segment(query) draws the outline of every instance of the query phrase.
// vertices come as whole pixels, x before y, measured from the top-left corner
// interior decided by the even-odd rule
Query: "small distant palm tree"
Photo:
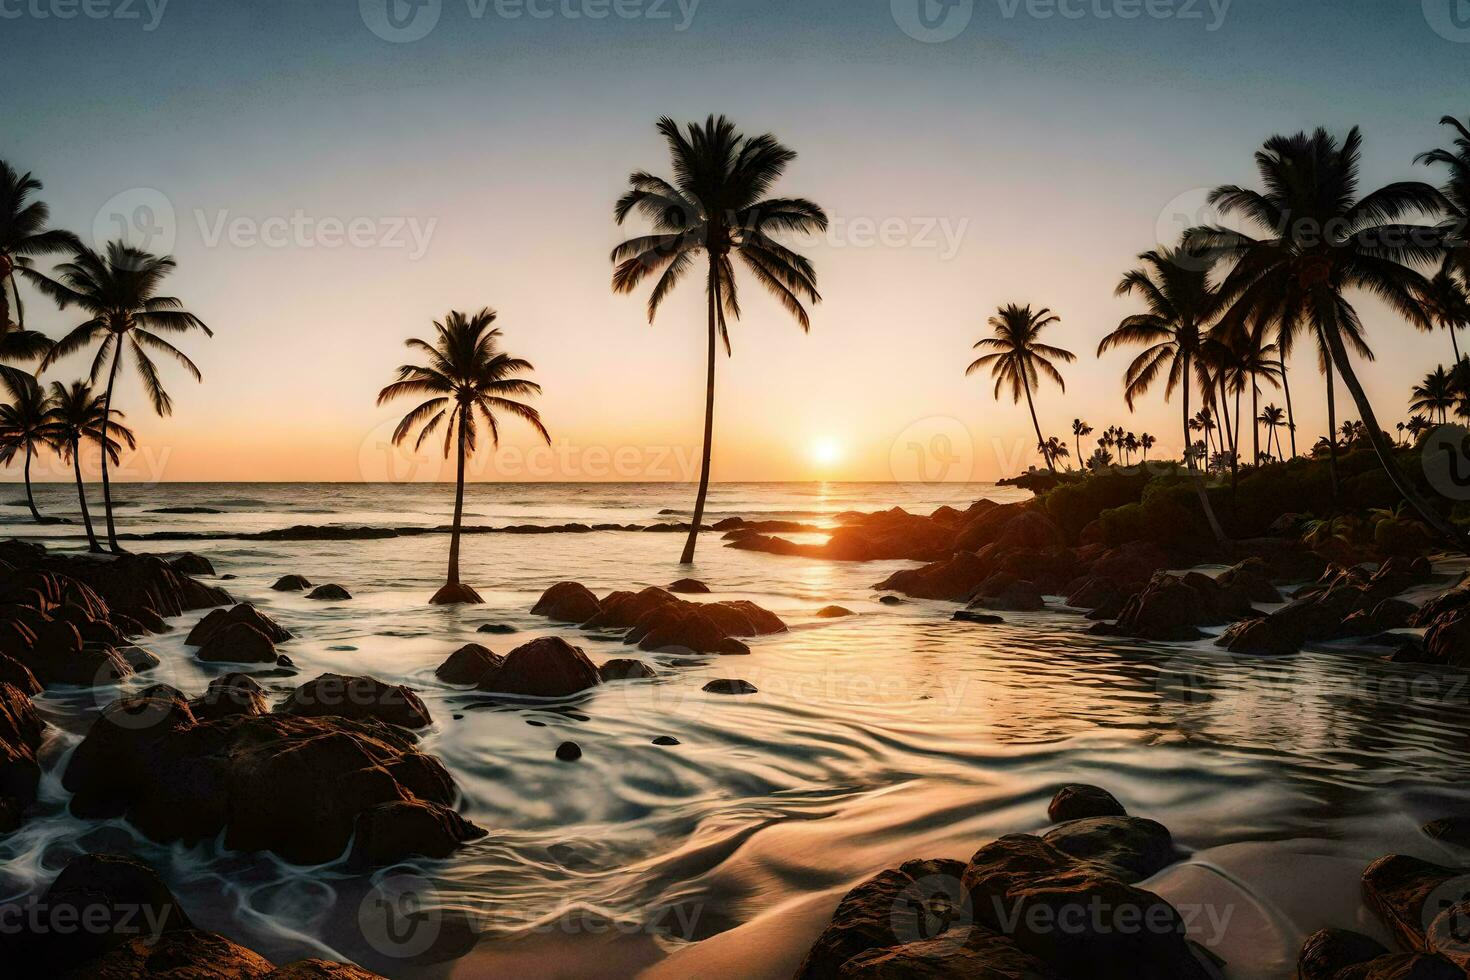
[[[1110,452],[1106,448],[1099,446],[1089,459],[1087,464],[1088,468],[1095,472],[1106,468],[1113,463],[1113,458]]]
[[[1027,401],[1039,445],[1045,444],[1035,407],[1033,393],[1038,388],[1041,373],[1049,376],[1065,393],[1065,382],[1051,359],[1067,363],[1075,362],[1075,355],[1068,351],[1042,343],[1038,337],[1046,327],[1059,323],[1061,319],[1046,308],[1033,312],[1030,306],[1010,304],[1000,308],[988,321],[995,335],[978,341],[973,348],[990,351],[967,366],[967,376],[989,365],[996,382],[994,397],[999,399],[1002,388],[1010,386],[1014,402],[1019,403],[1023,394]],[[1048,469],[1055,470],[1052,457],[1043,450]]]
[[[1430,280],[1422,300],[1427,313],[1437,324],[1445,329],[1451,338],[1455,364],[1461,363],[1462,359],[1457,340],[1457,330],[1470,325],[1470,299],[1464,287],[1455,277],[1452,270],[1454,262],[1452,258],[1445,261],[1438,272]]]
[[[535,370],[531,362],[505,354],[498,346],[502,331],[490,327],[498,315],[486,307],[472,316],[452,310],[442,322],[434,322],[437,339],[433,342],[411,337],[405,345],[427,357],[427,365],[408,364],[399,368],[397,380],[380,390],[377,401],[379,405],[403,396],[429,396],[402,418],[393,435],[393,443],[401,444],[417,431],[415,449],[443,425],[445,458],[454,450],[457,460],[456,497],[446,584],[430,601],[437,605],[483,602],[474,589],[460,582],[459,561],[466,456],[476,451],[480,420],[487,426],[492,446],[498,446],[500,420],[496,413],[522,418],[550,445],[550,438],[537,409],[515,399],[540,394],[541,386],[518,375]]]
[[[1256,422],[1266,428],[1267,434],[1266,454],[1270,456],[1274,439],[1278,459],[1284,455],[1278,431],[1287,424],[1285,411],[1274,404],[1269,404],[1261,410]]]
[[[1077,458],[1081,461],[1083,456],[1080,442],[1081,438],[1091,435],[1094,432],[1093,427],[1083,420],[1079,418],[1074,420],[1072,427],[1072,432],[1076,444]]]
[[[768,134],[744,137],[727,118],[710,116],[702,126],[691,122],[683,131],[669,116],[657,123],[672,157],[673,181],[638,171],[629,177],[630,189],[617,203],[614,217],[620,226],[635,210],[650,221],[656,233],[624,241],[612,252],[614,292],[631,293],[653,273],[663,270],[647,300],[650,324],[667,296],[702,255],[706,262],[707,324],[708,341],[705,415],[700,485],[681,564],[692,564],[706,502],[710,475],[717,341],[722,339],[728,357],[731,349],[726,316],[738,321],[741,315],[733,259],[738,256],[755,279],[809,332],[810,322],[805,304],[820,303],[815,269],[810,261],[776,239],[778,234],[820,232],[828,228],[828,217],[818,205],[801,198],[765,198],[797,154]]]
[[[1045,456],[1053,460],[1070,458],[1071,452],[1061,437],[1054,436],[1047,439],[1038,449]]]
[[[58,360],[99,343],[89,374],[93,385],[107,369],[101,439],[107,442],[115,386],[125,353],[130,353],[153,408],[160,417],[172,414],[172,402],[147,351],[165,354],[178,362],[197,383],[203,378],[194,362],[159,333],[181,334],[197,330],[211,337],[213,332],[175,297],[157,295],[165,280],[177,268],[173,258],[156,256],[116,240],[108,244],[104,255],[86,247],[55,270],[55,279],[34,275],[31,280],[64,309],[76,305],[89,317],[54,345],[41,363],[42,370]],[[116,533],[110,489],[109,454],[103,452],[100,462],[108,546],[113,553],[121,552]]]
[[[1434,428],[1434,424],[1424,415],[1416,414],[1411,417],[1406,426],[1407,431],[1413,439],[1417,441],[1420,436]]]
[[[1148,459],[1148,453],[1156,444],[1156,438],[1149,433],[1145,432],[1139,436],[1139,444],[1143,453],[1143,461],[1146,463]]]
[[[115,464],[119,463],[122,442],[132,449],[137,445],[134,434],[121,420],[124,416],[120,410],[112,410],[108,426],[103,424],[106,414],[104,397],[96,392],[94,387],[82,381],[75,381],[68,385],[52,381],[48,417],[51,424],[51,440],[63,459],[73,464],[79,502],[90,550],[99,553],[103,550],[96,539],[86,496],[80,462],[81,451],[84,444],[97,445]]]
[[[1132,455],[1138,452],[1140,448],[1140,443],[1137,436],[1132,431],[1125,434],[1122,445],[1125,451],[1125,462],[1131,462]]]
[[[1411,412],[1426,411],[1432,415],[1437,412],[1441,425],[1447,421],[1446,411],[1455,404],[1457,393],[1451,374],[1441,364],[1411,390],[1412,399],[1409,406]]]
[[[1398,434],[1397,444],[1402,447],[1405,443],[1405,437],[1406,423],[1402,422],[1398,422],[1396,425],[1396,429]]]
[[[27,502],[34,520],[39,523],[47,523],[37,508],[34,499],[31,478],[31,460],[38,450],[51,446],[51,426],[48,414],[50,406],[38,382],[30,376],[14,377],[6,374],[0,381],[11,396],[11,401],[0,405],[0,465],[9,466],[19,455],[24,457],[23,471]]]
[[[8,334],[5,341],[24,350],[39,343],[40,334],[24,331],[24,307],[18,290],[17,273],[24,279],[36,275],[32,267],[34,257],[75,250],[81,247],[77,237],[69,232],[46,228],[49,218],[49,208],[43,201],[27,199],[42,189],[42,184],[29,173],[20,174],[5,161],[0,161],[0,325]],[[31,353],[20,353],[19,359],[29,359],[45,354],[44,346]],[[11,298],[5,295],[5,286],[10,288],[14,304],[14,327],[12,331]],[[8,350],[0,343],[0,359],[7,358]]]

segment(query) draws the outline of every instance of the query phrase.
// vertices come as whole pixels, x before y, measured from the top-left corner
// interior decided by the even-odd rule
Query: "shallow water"
[[[36,702],[55,727],[46,748],[45,813],[0,843],[0,901],[44,883],[80,848],[132,850],[159,868],[196,921],[280,961],[310,955],[355,960],[390,977],[473,976],[512,969],[522,976],[788,976],[845,888],[909,857],[965,857],[995,835],[1042,829],[1049,795],[1063,781],[1104,784],[1138,814],[1163,821],[1192,856],[1149,884],[1195,916],[1191,932],[1227,961],[1230,978],[1287,977],[1302,937],[1327,924],[1381,933],[1358,899],[1357,876],[1371,859],[1398,850],[1453,864],[1468,858],[1418,834],[1422,821],[1468,808],[1466,677],[1393,666],[1327,647],[1275,662],[1234,660],[1205,643],[1157,645],[1086,636],[1088,621],[1059,607],[989,627],[952,623],[950,603],[878,604],[872,585],[908,563],[838,564],[736,551],[707,535],[693,570],[677,566],[681,535],[609,532],[531,536],[487,535],[466,538],[463,575],[486,599],[485,607],[436,610],[424,602],[442,580],[447,536],[340,542],[190,541],[235,581],[221,583],[298,634],[284,647],[307,678],[331,669],[415,686],[436,719],[423,744],[451,769],[464,795],[462,812],[492,832],[445,861],[423,861],[362,879],[336,866],[303,868],[207,846],[161,846],[141,839],[122,822],[86,823],[67,817],[59,776],[65,757],[116,690],[49,692]],[[783,616],[792,632],[753,641],[750,658],[701,658],[691,666],[529,616],[531,604],[550,583],[573,578],[599,592],[669,583],[689,573],[712,585],[716,598],[749,598]],[[252,485],[121,487],[120,530],[256,531],[304,523],[399,526],[444,524],[453,493],[440,486]],[[574,635],[594,661],[641,655],[662,668],[658,680],[611,684],[569,705],[507,706],[439,684],[432,671],[454,648],[474,638],[499,651],[556,631]],[[465,521],[496,525],[676,521],[692,504],[687,486],[470,486]],[[829,522],[841,510],[914,509],[1026,495],[993,486],[787,485],[716,486],[708,515]],[[167,682],[193,695],[223,669],[193,662],[182,641],[197,612],[147,643],[164,663],[126,686]],[[348,587],[352,601],[326,604],[268,589],[287,571]],[[75,548],[75,527],[37,529],[5,505],[0,532]],[[744,677],[760,689],[752,698],[723,698],[700,691],[710,677]],[[42,508],[65,515],[74,499],[64,486],[39,490]],[[816,620],[815,610],[834,602],[860,613],[852,619]],[[583,747],[580,763],[558,763],[553,751],[565,739]],[[152,507],[215,507],[225,514],[150,515]],[[488,621],[516,626],[515,637],[476,634]],[[272,678],[265,685],[285,692],[294,679]]]

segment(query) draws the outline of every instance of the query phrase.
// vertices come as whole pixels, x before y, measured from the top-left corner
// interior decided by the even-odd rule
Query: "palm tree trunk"
[[[1189,358],[1187,352],[1184,356],[1182,410],[1183,433],[1185,440],[1185,456],[1187,467],[1201,507],[1212,532],[1222,549],[1228,550],[1227,540],[1214,512],[1195,461],[1190,450],[1189,413],[1190,403]],[[1205,435],[1206,454],[1208,452],[1208,431]]]
[[[1294,415],[1285,359],[1283,353],[1279,355],[1278,362],[1281,373],[1283,390],[1285,395],[1287,415],[1287,422],[1291,444],[1291,454],[1294,459],[1297,454]],[[1278,446],[1284,451],[1278,436]]]
[[[101,475],[103,491],[105,519],[109,550],[116,555],[123,552],[117,540],[110,487],[107,446],[109,445],[109,433],[111,414],[111,404],[122,351],[122,336],[115,334],[116,346],[105,395],[103,416],[100,441],[102,447],[101,458]]]
[[[449,556],[446,585],[458,585],[460,581],[459,566],[461,526],[463,509],[466,444],[465,413],[469,407],[461,403],[458,414],[456,497]]]
[[[1466,538],[1424,500],[1411,482],[1404,478],[1397,466],[1390,449],[1385,445],[1383,433],[1377,422],[1371,405],[1349,362],[1347,353],[1336,330],[1329,330],[1327,338],[1331,354],[1357,407],[1366,430],[1366,434],[1391,482],[1424,522],[1457,550],[1463,553],[1467,550]]]
[[[1253,448],[1252,466],[1259,465],[1260,450],[1259,437],[1259,413],[1258,400],[1259,390],[1252,377],[1252,426]]]
[[[717,322],[721,299],[721,289],[719,265],[716,256],[710,255],[708,299],[708,334],[707,385],[700,483],[689,533],[680,561],[684,565],[693,564],[697,540],[702,525],[710,477],[714,402],[717,337]]]
[[[8,276],[14,300],[16,320],[17,326],[24,331],[24,315],[23,302],[20,295],[14,272],[14,265],[12,263],[8,272]]]
[[[25,452],[24,479],[28,505],[34,519],[38,523],[42,523],[42,517],[37,508],[34,501],[30,476],[30,469],[33,452],[31,446],[27,443]]]
[[[1459,364],[1461,359],[1456,336],[1456,329],[1453,323],[1449,325],[1448,330],[1452,342],[1452,346],[1454,351],[1455,363]],[[17,297],[17,303],[19,302]]]
[[[1329,468],[1332,497],[1335,506],[1339,498],[1339,486],[1337,464],[1337,439],[1335,403],[1335,383],[1332,359],[1330,357],[1326,366],[1328,422]]]
[[[1055,469],[1050,454],[1047,450],[1039,425],[1029,384],[1025,388],[1028,405],[1037,436],[1038,446],[1042,453],[1048,469],[1054,473]]]
[[[89,551],[99,554],[102,550],[96,538],[91,520],[80,467],[80,442],[74,439],[71,443],[75,475],[79,498],[80,508],[89,545]],[[105,445],[103,451],[105,453]]]

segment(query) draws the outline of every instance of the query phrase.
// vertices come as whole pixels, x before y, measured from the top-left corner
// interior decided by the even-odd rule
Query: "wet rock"
[[[1184,937],[1184,922],[1163,898],[1123,882],[1076,859],[1042,839],[1027,835],[1010,835],[979,849],[965,868],[962,882],[972,899],[975,918],[981,924],[1012,939],[1023,950],[1039,958],[1063,976],[1107,980],[1135,980],[1140,977],[1203,980],[1210,975],[1192,953]],[[1101,916],[1077,915],[1079,909],[1103,909]]]
[[[582,749],[574,742],[567,741],[560,744],[556,751],[556,757],[559,761],[568,762],[578,761],[582,756]]]
[[[1351,966],[1339,972],[1333,980],[1464,980],[1466,972],[1437,955],[1422,953],[1393,953],[1364,963]]]
[[[211,562],[207,558],[191,552],[180,555],[169,560],[169,564],[178,571],[187,575],[204,575],[215,576],[216,572]]]
[[[1424,636],[1424,646],[1428,656],[1428,662],[1436,665],[1459,667],[1470,666],[1470,607],[1443,614],[1434,621]]]
[[[1425,927],[1432,916],[1426,916],[1426,903],[1444,885],[1464,875],[1465,871],[1446,867],[1405,855],[1389,855],[1372,863],[1362,874],[1362,891],[1365,902],[1401,946],[1412,949],[1424,949]]]
[[[490,623],[486,623],[481,625],[476,632],[495,635],[509,635],[518,632],[516,628],[508,624]]]
[[[888,606],[896,606],[904,604],[904,600],[898,596],[890,595],[883,595],[878,598],[879,603]]]
[[[758,693],[757,688],[749,682],[742,679],[716,679],[708,682],[703,686],[703,691],[714,694],[738,696]]]
[[[505,659],[500,667],[485,677],[477,686],[480,690],[509,695],[540,698],[558,698],[572,696],[601,684],[601,678],[596,668],[581,649],[558,637],[542,637],[516,648]]]
[[[463,843],[485,837],[487,832],[468,821],[446,805],[417,799],[391,801],[368,808],[358,817],[350,862],[359,867],[383,867],[393,865],[412,857],[447,858]]]
[[[316,588],[307,595],[307,599],[322,601],[349,601],[352,597],[348,590],[337,584],[326,584]]]
[[[274,591],[291,592],[297,592],[312,588],[312,584],[306,577],[295,574],[288,574],[278,579],[271,587]]]
[[[1433,820],[1423,825],[1422,829],[1425,834],[1435,839],[1440,840],[1463,847],[1470,847],[1470,816],[1454,816]]]
[[[36,800],[40,777],[37,755],[41,742],[44,726],[27,692],[8,683],[0,683],[0,832],[12,830],[19,825],[21,813]]]
[[[656,609],[636,625],[628,637],[630,641],[636,641],[641,650],[746,655],[750,648],[734,638],[701,607],[690,604]]]
[[[952,620],[977,625],[999,625],[1004,624],[1005,620],[999,616],[966,609],[957,611],[952,615]]]
[[[816,614],[816,618],[828,619],[843,618],[855,615],[852,611],[844,607],[835,605],[829,605],[819,610]]]
[[[83,819],[125,818],[153,841],[192,844],[222,836],[225,848],[243,851],[270,851],[293,863],[320,865],[344,854],[361,814],[380,804],[418,800],[450,808],[458,793],[442,764],[416,750],[413,735],[381,722],[281,714],[234,716],[200,723],[183,697],[160,696],[119,700],[106,708],[68,760],[62,783],[72,794],[70,812]]]
[[[1023,612],[1043,610],[1046,603],[1035,584],[1025,581],[1016,581],[1008,584],[994,595],[977,597],[970,605],[970,609]]]
[[[642,661],[634,659],[616,659],[607,662],[598,670],[603,682],[626,680],[647,679],[657,676],[652,667]]]
[[[282,643],[294,638],[292,633],[258,610],[251,603],[241,603],[229,609],[214,609],[197,623],[185,639],[186,645],[203,646],[232,624],[241,623],[251,626],[274,643]]]
[[[711,591],[705,583],[695,579],[686,578],[676,581],[667,587],[667,592],[679,594],[707,594]]]
[[[1067,784],[1057,791],[1048,805],[1048,817],[1054,823],[1098,817],[1120,817],[1128,815],[1122,804],[1108,791],[1090,784]]]
[[[1230,592],[1243,598],[1249,603],[1280,603],[1284,600],[1277,588],[1272,584],[1270,570],[1264,559],[1252,556],[1221,573],[1216,580],[1220,586]]]
[[[469,643],[457,650],[436,669],[436,677],[446,683],[460,685],[478,685],[490,673],[502,665],[505,659],[478,643]]]
[[[150,651],[132,644],[128,644],[114,649],[115,651],[135,673],[145,672],[153,669],[160,665],[161,659]]]
[[[1215,645],[1227,648],[1231,653],[1267,656],[1282,656],[1296,653],[1300,645],[1296,636],[1286,631],[1265,616],[1242,621],[1231,626],[1215,641]]]
[[[652,739],[652,744],[659,746],[676,746],[681,744],[680,740],[671,736],[658,736]]]
[[[430,600],[430,604],[438,606],[459,605],[482,605],[484,601],[475,589],[465,583],[445,583]]]
[[[990,563],[973,554],[962,553],[915,569],[900,570],[874,586],[875,590],[900,592],[915,598],[966,602],[975,591],[995,570]]]
[[[40,629],[33,634],[22,624],[11,624],[20,642],[5,641],[4,652],[27,668],[39,683],[48,688],[54,685],[69,685],[87,687],[111,684],[135,673],[116,650],[106,645],[86,645],[73,624],[49,620],[40,623]]]
[[[342,675],[328,672],[298,687],[275,709],[279,713],[308,718],[345,718],[357,721],[372,719],[407,729],[423,728],[432,723],[428,710],[416,693],[402,685],[391,685],[372,677]]]
[[[596,616],[600,609],[600,605],[595,595],[583,585],[573,582],[561,582],[546,590],[531,611],[533,615],[543,616],[560,622],[584,623]]]
[[[39,694],[42,690],[40,683],[26,666],[18,661],[4,654],[0,654],[0,683],[7,684],[27,695]]]
[[[1064,822],[1044,835],[1043,839],[1060,850],[1080,860],[1108,869],[1120,880],[1129,884],[1149,877],[1178,860],[1170,833],[1163,825],[1151,820],[1127,816],[1098,816]]]
[[[1329,928],[1320,930],[1307,938],[1303,945],[1298,958],[1298,980],[1334,980],[1346,968],[1371,961],[1388,954],[1389,950],[1376,940],[1360,933],[1342,929]]]
[[[278,655],[273,642],[254,626],[244,622],[232,622],[211,633],[211,638],[200,647],[196,654],[201,661],[213,663],[275,663]]]
[[[191,712],[198,721],[206,721],[239,715],[254,716],[268,713],[269,705],[264,689],[252,676],[240,673],[229,673],[211,680],[204,694],[188,702]]]
[[[1066,606],[1077,609],[1092,610],[1113,605],[1119,610],[1131,593],[1124,590],[1108,579],[1096,576],[1089,576],[1067,591]]]
[[[931,939],[926,939],[887,949],[873,950],[858,954],[843,965],[840,975],[844,980],[908,980],[912,978],[935,980],[962,977],[978,980],[1062,980],[1044,962],[1024,952],[1009,939],[980,928],[959,928]]]
[[[320,959],[306,959],[283,966],[268,974],[265,980],[385,980],[381,976],[362,969],[352,964],[332,962]]]
[[[1116,635],[1159,641],[1196,640],[1202,635],[1196,627],[1211,624],[1215,616],[1203,595],[1192,585],[1173,575],[1158,573],[1144,590],[1128,600],[1113,629]]]

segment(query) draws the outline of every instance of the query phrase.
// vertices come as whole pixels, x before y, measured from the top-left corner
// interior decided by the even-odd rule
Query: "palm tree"
[[[1451,220],[1448,244],[1453,246],[1446,257],[1447,264],[1457,269],[1463,281],[1470,285],[1470,244],[1465,240],[1470,231],[1470,129],[1454,117],[1446,115],[1439,120],[1441,125],[1451,128],[1456,135],[1453,150],[1438,148],[1421,154],[1414,159],[1416,163],[1426,165],[1444,164],[1448,169],[1448,177],[1441,190],[1444,201],[1443,206]]]
[[[31,480],[31,460],[39,448],[49,448],[52,433],[48,413],[50,405],[39,384],[33,377],[21,374],[18,378],[7,374],[0,381],[11,395],[11,401],[0,405],[0,465],[9,466],[19,454],[24,456],[23,469],[27,503],[36,523],[48,523],[36,507]]]
[[[1434,428],[1433,423],[1423,415],[1415,414],[1410,419],[1406,427],[1408,432],[1416,441],[1424,433]]]
[[[1454,405],[1457,397],[1457,390],[1450,373],[1441,364],[1418,384],[1414,386],[1411,392],[1413,399],[1409,405],[1410,412],[1427,411],[1432,415],[1437,412],[1441,423],[1445,424],[1447,410]]]
[[[456,497],[446,583],[430,601],[437,605],[483,602],[474,589],[459,582],[460,535],[463,509],[465,459],[477,449],[479,418],[488,429],[492,446],[498,446],[500,420],[497,412],[522,418],[550,445],[550,438],[537,409],[515,399],[540,394],[540,385],[517,375],[535,370],[531,362],[505,354],[499,347],[501,331],[491,327],[498,315],[487,307],[472,316],[452,310],[442,322],[435,321],[436,342],[411,337],[405,345],[425,356],[428,364],[400,366],[396,380],[381,390],[376,401],[380,405],[401,396],[430,396],[402,418],[392,437],[395,444],[403,443],[417,430],[415,450],[442,425],[445,431],[444,454],[447,459],[453,447],[457,458]]]
[[[1156,438],[1149,433],[1145,432],[1139,436],[1139,444],[1143,453],[1143,460],[1146,464],[1148,457],[1148,453],[1156,444]]]
[[[1054,436],[1049,438],[1037,448],[1045,456],[1053,460],[1069,458],[1071,454],[1069,449],[1061,437]]]
[[[990,351],[970,364],[966,370],[967,376],[988,365],[996,382],[993,396],[998,400],[1003,387],[1009,385],[1016,404],[1024,393],[1036,433],[1048,468],[1055,471],[1052,457],[1046,452],[1032,394],[1039,384],[1041,374],[1048,375],[1065,393],[1065,381],[1050,359],[1070,363],[1075,361],[1075,354],[1039,341],[1041,330],[1060,322],[1060,318],[1046,308],[1033,312],[1030,306],[1008,305],[1002,307],[988,321],[995,336],[981,339],[972,348]]]
[[[1436,189],[1420,182],[1397,182],[1358,197],[1361,134],[1355,127],[1341,143],[1324,130],[1287,137],[1273,135],[1256,157],[1265,192],[1228,185],[1213,190],[1209,200],[1226,214],[1241,213],[1267,231],[1261,240],[1224,227],[1193,229],[1189,238],[1236,262],[1221,289],[1233,302],[1230,317],[1240,322],[1277,323],[1282,337],[1308,329],[1325,347],[1329,359],[1354,399],[1385,473],[1426,524],[1461,548],[1464,536],[1430,506],[1399,470],[1349,356],[1348,345],[1361,347],[1362,323],[1345,295],[1353,289],[1369,290],[1415,326],[1428,330],[1433,326],[1420,300],[1428,284],[1424,277],[1408,265],[1442,258],[1445,248],[1437,229],[1401,222],[1410,214],[1438,214],[1450,205]]]
[[[1396,445],[1402,448],[1405,444],[1405,437],[1406,423],[1402,422],[1398,422],[1396,425],[1397,435]]]
[[[1273,404],[1268,404],[1261,411],[1256,420],[1258,424],[1265,426],[1268,434],[1266,452],[1270,455],[1273,439],[1276,446],[1276,454],[1278,459],[1283,458],[1283,448],[1279,437],[1278,430],[1287,424],[1285,412]]]
[[[0,327],[6,330],[11,344],[34,345],[39,334],[24,336],[24,311],[15,274],[28,278],[37,275],[32,268],[33,257],[78,250],[81,242],[69,232],[46,228],[49,218],[49,208],[44,202],[27,200],[43,187],[30,173],[20,174],[5,161],[0,160]],[[11,331],[10,300],[5,293],[6,284],[14,296],[16,330]],[[22,359],[29,359],[46,353],[42,348],[18,355]],[[9,352],[0,350],[0,357],[6,357]]]
[[[1094,430],[1092,426],[1080,419],[1074,419],[1072,426],[1072,432],[1076,443],[1077,457],[1080,462],[1083,458],[1080,442],[1081,438],[1092,434]]]
[[[1123,445],[1125,450],[1125,454],[1131,463],[1131,456],[1139,451],[1140,445],[1138,438],[1133,432],[1127,432],[1124,438]]]
[[[110,422],[105,426],[106,410],[104,397],[96,392],[94,387],[82,381],[73,381],[69,386],[52,381],[48,417],[50,421],[51,439],[63,459],[73,464],[80,507],[90,551],[99,553],[103,550],[96,539],[87,501],[80,463],[81,448],[84,443],[96,444],[116,465],[120,461],[121,441],[133,448],[137,445],[133,432],[120,421],[124,413],[112,409]]]
[[[1455,279],[1452,271],[1453,259],[1446,259],[1439,270],[1429,281],[1429,287],[1421,300],[1432,319],[1446,330],[1452,341],[1455,363],[1459,364],[1462,360],[1456,336],[1458,328],[1470,325],[1470,299],[1461,283]]]
[[[202,374],[192,360],[158,333],[186,333],[197,329],[212,337],[212,331],[176,298],[157,294],[176,264],[170,256],[158,257],[115,240],[107,245],[105,256],[85,247],[79,250],[71,261],[56,268],[54,280],[35,274],[32,281],[64,309],[76,305],[89,316],[50,349],[40,366],[44,369],[58,360],[100,342],[89,373],[94,385],[108,364],[100,440],[107,443],[115,385],[125,352],[130,352],[155,412],[161,417],[172,414],[172,402],[146,349],[165,354],[177,361],[196,382],[202,381]],[[111,551],[119,554],[110,489],[108,452],[101,455],[101,473],[108,544]]]
[[[727,355],[732,353],[726,317],[741,318],[732,256],[738,256],[751,273],[808,332],[811,324],[804,304],[820,302],[815,269],[810,261],[776,239],[779,233],[800,234],[825,231],[829,221],[823,209],[806,199],[764,197],[797,155],[769,134],[746,138],[727,118],[710,116],[702,126],[691,122],[683,132],[669,116],[657,123],[672,157],[673,181],[638,171],[629,177],[630,189],[615,205],[615,219],[620,226],[635,210],[649,221],[656,233],[622,242],[611,254],[616,266],[612,282],[615,293],[631,293],[651,274],[663,270],[647,300],[650,324],[662,303],[701,254],[706,259],[707,325],[708,343],[705,414],[700,486],[681,564],[692,564],[704,512],[710,475],[717,340],[723,340]]]

